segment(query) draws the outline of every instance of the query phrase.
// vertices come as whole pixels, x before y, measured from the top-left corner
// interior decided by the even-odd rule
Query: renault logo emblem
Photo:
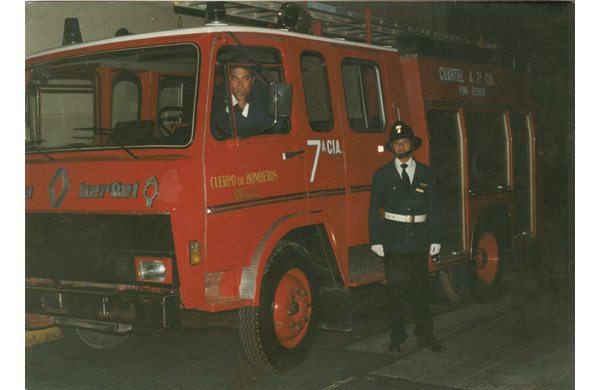
[[[70,188],[67,174],[66,169],[61,167],[56,172],[53,178],[48,187],[48,190],[50,202],[52,208],[58,208],[61,204]],[[62,187],[57,197],[55,191]],[[58,183],[59,179],[62,180],[60,184]]]

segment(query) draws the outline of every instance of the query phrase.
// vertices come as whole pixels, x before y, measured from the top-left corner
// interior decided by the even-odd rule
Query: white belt
[[[398,221],[396,222],[414,223],[425,222],[426,220],[426,214],[424,215],[403,215],[395,214],[387,212],[384,212],[384,218],[389,220]]]

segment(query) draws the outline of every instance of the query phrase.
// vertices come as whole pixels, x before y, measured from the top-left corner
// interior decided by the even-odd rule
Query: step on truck
[[[442,58],[429,38],[400,31],[390,38],[396,47],[375,42],[375,35],[360,43],[329,18],[341,10],[300,9],[287,5],[274,13],[289,30],[224,24],[219,19],[228,9],[206,4],[207,23],[204,27],[143,34],[129,34],[100,41],[69,44],[26,57],[25,300],[28,325],[56,325],[71,342],[98,349],[117,345],[138,329],[158,330],[180,325],[182,316],[191,311],[218,312],[237,309],[241,347],[250,364],[263,371],[284,370],[300,364],[309,352],[318,328],[351,331],[351,288],[385,280],[382,260],[370,250],[367,217],[373,171],[394,158],[384,148],[392,122],[403,120],[424,140],[414,158],[432,166],[436,174],[441,198],[443,233],[441,254],[429,259],[429,272],[452,301],[486,300],[494,295],[512,250],[538,240],[540,189],[536,158],[539,154],[530,108],[528,78],[508,66],[490,66],[495,48],[459,44]],[[236,114],[229,79],[239,65],[252,70],[253,87],[265,91],[263,119],[248,127]]]

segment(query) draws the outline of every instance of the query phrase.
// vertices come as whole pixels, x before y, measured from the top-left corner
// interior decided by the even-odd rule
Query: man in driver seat
[[[268,87],[256,81],[256,75],[254,67],[247,65],[231,64],[229,68],[229,85],[231,96],[231,103],[234,113],[234,123],[238,137],[248,136],[257,131],[272,125],[275,117],[269,115],[267,108],[269,91]],[[226,131],[229,121],[230,104],[226,98],[225,84],[220,84],[214,88],[215,97],[213,101],[211,118],[211,128],[214,132],[215,128],[221,131],[223,135],[230,132]],[[278,121],[274,130],[281,128],[282,121]]]

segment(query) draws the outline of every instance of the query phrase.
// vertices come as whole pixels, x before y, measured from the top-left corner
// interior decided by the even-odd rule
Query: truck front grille
[[[135,256],[166,257],[173,259],[174,269],[173,284],[165,287],[177,287],[178,283],[173,236],[169,215],[139,215],[52,213],[26,213],[25,228],[26,264],[25,269],[26,277],[106,283],[143,284],[136,281]]]

